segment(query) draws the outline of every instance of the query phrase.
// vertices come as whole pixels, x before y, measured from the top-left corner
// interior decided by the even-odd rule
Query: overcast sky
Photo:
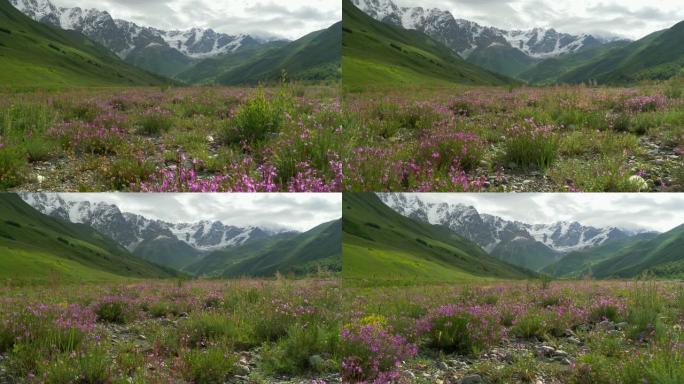
[[[684,223],[684,194],[639,194],[583,193],[579,194],[553,193],[508,194],[502,193],[478,194],[458,193],[427,193],[423,194],[414,194],[424,201],[436,202],[459,203],[473,206],[481,213],[487,213],[511,220],[516,220],[532,224],[541,224],[562,221],[577,221],[583,224],[598,227],[613,226],[631,230],[643,229],[664,232]]]
[[[552,27],[559,31],[576,34],[585,33],[609,36],[619,36],[637,39],[655,31],[671,27],[678,22],[684,20],[684,0],[653,0],[649,1],[635,0],[395,0],[399,6],[421,6],[425,8],[438,8],[448,10],[456,17],[471,20],[487,26],[493,26],[505,29],[529,29],[535,27]]]
[[[341,218],[341,194],[331,193],[307,193],[297,194],[283,193],[261,194],[256,193],[210,194],[178,194],[94,193],[59,194],[65,201],[79,201],[104,202],[118,206],[120,210],[141,215],[151,219],[158,219],[169,222],[179,222],[192,223],[205,220],[220,221],[225,224],[243,227],[250,226],[260,226],[268,228],[289,229],[304,231],[323,223]]]
[[[324,29],[341,20],[341,0],[168,0],[52,0],[56,5],[66,7],[94,8],[107,11],[115,18],[132,21],[143,26],[150,26],[162,29],[182,30],[194,27],[212,28],[217,31],[230,34],[246,33],[263,37],[283,37],[293,40],[313,31]]]

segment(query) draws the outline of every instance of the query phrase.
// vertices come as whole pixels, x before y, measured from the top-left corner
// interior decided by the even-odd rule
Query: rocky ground
[[[558,384],[567,382],[568,369],[576,363],[577,358],[590,350],[583,335],[590,330],[601,332],[610,335],[624,336],[624,330],[628,323],[604,321],[591,328],[587,326],[576,332],[567,329],[562,337],[536,341],[509,339],[503,341],[501,345],[477,357],[470,357],[458,355],[447,355],[423,356],[414,363],[405,366],[402,373],[404,381],[408,383],[433,384],[484,384],[507,383]]]

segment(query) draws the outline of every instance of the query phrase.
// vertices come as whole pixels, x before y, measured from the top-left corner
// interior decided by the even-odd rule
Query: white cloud
[[[457,18],[468,19],[487,26],[493,26],[506,29],[529,29],[535,27],[554,28],[560,32],[573,33],[589,33],[608,36],[620,36],[637,39],[658,30],[669,28],[678,22],[684,20],[684,8],[682,0],[659,0],[648,2],[637,0],[576,0],[568,1],[546,0],[395,0],[400,6],[421,6],[425,8],[438,8],[448,10]]]
[[[206,194],[185,194],[177,193],[155,194],[133,193],[61,193],[60,196],[67,201],[79,201],[102,202],[116,205],[122,211],[141,215],[151,219],[157,219],[169,222],[183,222],[192,223],[204,220],[220,221],[225,224],[243,227],[253,225],[271,228],[285,228],[304,231],[326,222],[341,218],[341,194],[333,193],[282,193],[260,194],[256,193]]]
[[[541,193],[507,194],[500,193],[486,194],[452,193],[428,193],[416,194],[424,201],[458,203],[474,206],[479,212],[499,216],[509,220],[516,220],[528,223],[551,223],[559,221],[577,221],[583,224],[599,227],[612,226],[633,230],[642,229],[664,232],[684,223],[684,194],[583,193],[579,194],[555,193]]]
[[[223,0],[219,1],[205,0],[52,0],[57,6],[70,7],[93,8],[107,11],[115,18],[132,21],[140,25],[164,29],[182,30],[194,27],[212,28],[217,31],[230,34],[247,33],[257,36],[275,36],[296,39],[314,31],[324,29],[341,20],[341,0],[290,0],[286,1],[268,0]]]

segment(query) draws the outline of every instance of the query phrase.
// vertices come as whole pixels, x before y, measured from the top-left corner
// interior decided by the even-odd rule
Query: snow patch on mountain
[[[13,6],[28,16],[37,21],[64,29],[78,31],[106,47],[123,59],[127,58],[129,54],[137,49],[142,49],[159,46],[171,48],[192,59],[201,59],[234,52],[250,44],[262,44],[262,39],[256,39],[244,34],[232,35],[216,32],[212,29],[194,28],[183,31],[179,30],[167,31],[149,27],[143,27],[129,21],[113,18],[108,12],[92,9],[57,7],[48,0],[10,0]]]
[[[131,251],[133,251],[144,242],[162,239],[174,239],[185,243],[196,250],[206,252],[242,245],[250,240],[277,234],[277,230],[262,228],[253,226],[241,227],[226,225],[219,221],[202,221],[194,223],[171,223],[160,220],[154,220],[129,212],[123,212],[115,205],[102,202],[94,203],[87,201],[68,201],[58,194],[34,193],[21,193],[21,197],[24,201],[44,214],[62,219],[69,222],[85,224],[112,238]]]
[[[594,46],[605,43],[605,39],[598,39],[588,34],[574,35],[558,32],[553,29],[535,28],[528,30],[517,30],[509,31],[493,27],[485,27],[469,20],[457,19],[448,11],[435,8],[427,9],[420,7],[400,7],[391,0],[353,0],[353,4],[365,13],[377,20],[407,29],[420,31],[443,43],[464,58],[468,57],[473,51],[494,46],[508,46],[519,50],[531,57],[539,59],[554,57],[568,53],[576,52],[586,47]]]
[[[502,242],[529,240],[544,244],[552,250],[561,253],[565,253],[597,246],[611,240],[631,236],[627,232],[615,227],[597,228],[583,225],[577,222],[569,222],[565,221],[549,224],[531,224],[507,220],[493,215],[481,214],[473,207],[461,204],[433,203],[421,200],[418,196],[390,193],[380,193],[379,197],[386,205],[404,216],[427,222],[431,224],[446,226],[455,232],[473,241],[490,253]]]

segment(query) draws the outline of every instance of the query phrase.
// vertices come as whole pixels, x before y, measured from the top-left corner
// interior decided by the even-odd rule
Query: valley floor
[[[344,311],[342,377],[344,382],[393,383],[555,383],[684,383],[684,285],[680,282],[620,282],[574,281],[542,282],[523,282],[388,287],[364,286],[355,281],[354,288],[344,289]]]
[[[198,383],[318,383],[339,381],[339,290],[336,280],[246,280],[177,282],[155,280],[117,284],[57,285],[49,287],[0,287],[0,383]]]
[[[628,88],[569,86],[530,88],[481,87],[440,89],[400,87],[383,90],[352,90],[345,95],[345,112],[351,115],[347,134],[355,140],[353,153],[345,160],[345,186],[350,190],[376,191],[506,191],[529,192],[574,191],[596,192],[613,191],[684,191],[684,105],[681,84],[674,82],[665,84]]]
[[[0,98],[0,189],[23,191],[109,191],[113,190],[155,192],[271,191],[316,192],[341,191],[341,149],[344,145],[338,87],[332,86],[304,86],[290,84],[272,88],[235,88],[223,87],[84,89],[27,92],[4,90]]]

